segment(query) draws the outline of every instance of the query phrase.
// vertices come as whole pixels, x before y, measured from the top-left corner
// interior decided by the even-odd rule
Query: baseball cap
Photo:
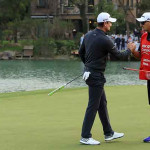
[[[144,13],[141,17],[142,18],[136,18],[139,22],[150,21],[150,12],[148,12]]]
[[[97,22],[99,23],[104,22],[108,22],[106,21],[111,22],[116,22],[117,19],[116,18],[112,18],[109,16],[111,15],[105,12],[103,12],[99,14],[97,18]]]

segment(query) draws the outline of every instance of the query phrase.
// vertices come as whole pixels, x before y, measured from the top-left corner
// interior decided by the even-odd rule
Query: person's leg
[[[117,48],[119,51],[119,45],[117,43]]]
[[[100,102],[100,105],[98,111],[100,118],[101,121],[103,126],[103,129],[105,137],[105,141],[110,141],[114,139],[120,138],[124,136],[124,133],[118,133],[113,131],[110,124],[109,117],[107,109],[107,102],[105,94],[105,91],[103,91]]]
[[[84,138],[88,138],[92,137],[92,134],[90,133],[94,122],[97,111],[99,107],[100,101],[101,96],[103,91],[103,86],[99,86],[93,87],[89,86],[89,100],[85,115],[82,128],[82,132],[81,136]]]
[[[147,86],[148,94],[149,106],[150,104],[150,80],[147,80]]]
[[[150,80],[147,80],[147,86],[148,94],[149,106],[150,104]],[[148,143],[150,142],[150,136],[146,138],[142,141]]]
[[[107,108],[107,102],[106,98],[105,91],[103,90],[101,98],[100,103],[98,110],[99,116],[103,126],[104,135],[108,136],[114,133],[114,131],[113,131],[111,126],[110,123],[109,116]]]

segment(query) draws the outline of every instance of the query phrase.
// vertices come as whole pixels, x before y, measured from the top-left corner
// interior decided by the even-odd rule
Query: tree
[[[113,31],[117,32],[116,33],[116,34],[119,33],[123,33],[125,32],[123,27],[125,22],[124,21],[124,13],[121,12],[123,11],[120,11],[116,10],[114,5],[111,1],[109,2],[105,1],[107,0],[102,0],[97,4],[99,5],[95,6],[95,18],[97,17],[100,12],[106,12],[110,14],[112,16],[116,18],[117,18],[117,22],[115,23],[113,23],[112,30]]]
[[[137,17],[133,15],[135,14],[133,14],[130,7],[129,6],[129,0],[126,1],[126,4],[124,4],[124,1],[120,0],[118,0],[120,6],[120,10],[121,8],[124,12],[125,18],[126,28],[128,37],[129,36],[129,32],[130,30],[129,26],[129,22],[127,18],[128,14],[129,11],[131,15],[135,18]]]
[[[150,4],[149,0],[141,0],[140,2],[137,0],[137,16],[139,17],[145,12],[149,12],[150,10]]]
[[[24,19],[27,14],[28,14],[30,6],[30,0],[0,0],[0,23],[1,23],[0,25],[2,26],[2,23],[5,27],[7,23],[12,22],[15,24],[10,26],[14,27],[13,28],[13,31],[14,35],[13,33],[15,43],[17,43],[17,33],[18,31],[17,26],[20,21]]]
[[[70,0],[70,2],[79,8],[80,12],[80,14],[82,21],[83,32],[86,33],[88,30],[88,19],[87,15],[88,9],[88,0]]]

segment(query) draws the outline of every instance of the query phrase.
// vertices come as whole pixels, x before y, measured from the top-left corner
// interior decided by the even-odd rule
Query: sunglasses
[[[139,22],[142,24],[140,25],[143,25],[148,21]]]

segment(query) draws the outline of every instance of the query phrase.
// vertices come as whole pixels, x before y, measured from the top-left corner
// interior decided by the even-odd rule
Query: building
[[[116,9],[122,9],[124,6],[124,11],[126,11],[126,20],[129,22],[136,23],[136,21],[137,11],[136,6],[138,2],[139,4],[140,0],[112,0],[116,7]]]
[[[31,3],[31,18],[37,18],[41,19],[48,18],[52,21],[54,17],[59,17],[65,20],[72,20],[76,26],[77,30],[80,31],[82,30],[81,20],[79,8],[73,4],[70,0],[33,0]],[[108,0],[106,1],[111,1],[115,4],[115,8],[117,9],[121,9],[123,6],[127,6],[124,8],[127,8],[126,13],[126,19],[128,22],[132,22],[136,23],[136,19],[135,21],[136,15],[136,3],[140,1],[141,0]],[[89,26],[91,26],[93,21],[95,20],[94,15],[94,6],[98,4],[102,0],[88,0],[87,17],[89,21]]]
[[[31,18],[41,19],[48,18],[52,20],[55,17],[60,15],[60,0],[54,0],[56,1],[50,0],[32,0],[31,3]]]
[[[50,0],[33,0],[31,3],[31,18],[41,19],[48,18],[51,20],[53,20],[54,17],[59,17],[64,20],[72,20],[76,26],[77,30],[81,31],[82,29],[80,13],[79,8],[72,3],[71,4],[70,0],[54,0],[56,1]],[[87,16],[89,20],[92,20],[94,19],[94,14],[93,16],[94,9],[94,5],[96,5],[97,4],[99,0],[88,0],[88,9]],[[88,21],[90,22],[92,21]]]

